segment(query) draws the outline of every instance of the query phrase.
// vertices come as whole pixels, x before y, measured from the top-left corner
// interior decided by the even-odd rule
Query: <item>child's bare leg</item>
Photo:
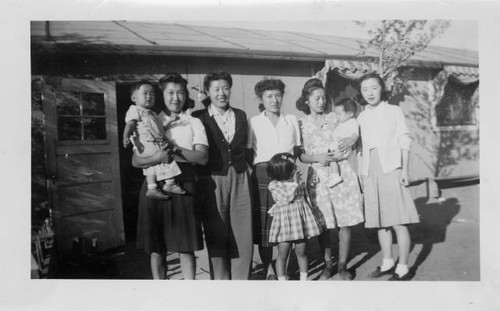
[[[286,264],[288,255],[290,250],[291,244],[290,242],[282,242],[278,244],[278,255],[276,261],[276,273],[277,271],[278,280],[286,280]]]
[[[157,182],[156,175],[146,175],[146,180],[148,187],[148,189],[155,188],[157,188],[158,187]]]
[[[305,240],[301,240],[301,241],[296,243],[295,246],[295,251],[299,267],[300,275],[300,280],[302,281],[306,281],[307,279],[308,267],[308,259],[306,253],[306,244]]]
[[[164,180],[165,183],[163,187],[163,191],[170,193],[177,194],[185,194],[186,192],[185,190],[181,188],[174,177],[172,178],[168,178]]]

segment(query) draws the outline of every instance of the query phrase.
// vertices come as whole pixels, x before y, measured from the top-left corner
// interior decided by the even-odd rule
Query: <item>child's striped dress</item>
[[[304,183],[300,183],[287,181],[276,181],[272,180],[268,187],[276,203],[272,207],[268,212],[273,218],[270,230],[269,243],[289,242],[309,238],[319,235],[325,229],[324,221],[320,211],[312,207],[305,198],[305,187]]]

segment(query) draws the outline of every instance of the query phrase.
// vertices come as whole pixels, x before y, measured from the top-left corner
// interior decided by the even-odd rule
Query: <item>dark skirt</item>
[[[166,201],[149,199],[145,196],[147,189],[146,181],[144,181],[140,193],[138,209],[137,242],[137,248],[142,249],[149,254],[153,252],[163,254],[167,252],[188,252],[197,251],[203,249],[203,243],[199,211],[195,203],[195,192],[196,176],[194,172],[194,167],[190,164],[182,163],[178,163],[182,171],[182,175],[180,175],[176,178],[180,186],[188,192],[184,195],[178,195],[172,194],[171,199]]]
[[[253,237],[254,243],[264,247],[270,247],[275,244],[269,242],[270,229],[271,227],[273,217],[268,214],[269,209],[273,206],[275,202],[272,197],[272,195],[268,189],[268,186],[271,180],[268,176],[266,170],[267,162],[265,162],[256,164],[252,173],[253,204]]]

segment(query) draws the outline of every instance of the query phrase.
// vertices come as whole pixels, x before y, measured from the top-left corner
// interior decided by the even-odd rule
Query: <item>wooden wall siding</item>
[[[231,103],[234,107],[244,109],[250,117],[258,113],[258,101],[254,92],[254,85],[263,78],[279,78],[286,84],[283,112],[301,115],[295,108],[295,102],[300,94],[304,82],[324,65],[320,62],[301,62],[216,58],[161,57],[130,56],[113,58],[101,56],[90,55],[83,57],[73,56],[69,57],[47,56],[36,58],[33,64],[33,74],[78,78],[82,78],[118,82],[135,82],[142,78],[146,78],[156,81],[165,73],[169,71],[180,72],[188,81],[190,86],[203,87],[203,78],[209,72],[226,71],[232,74],[233,80]],[[198,99],[197,92],[190,89],[190,95],[196,102],[196,110],[203,107]]]

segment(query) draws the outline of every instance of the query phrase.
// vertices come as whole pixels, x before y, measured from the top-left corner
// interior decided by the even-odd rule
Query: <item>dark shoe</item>
[[[409,270],[407,273],[402,276],[399,276],[399,274],[395,273],[387,280],[389,281],[407,281],[411,280],[412,276],[412,274]]]
[[[148,189],[146,193],[146,197],[152,199],[162,200],[166,200],[170,199],[170,196],[164,193],[158,189]]]
[[[385,275],[389,275],[394,273],[395,267],[395,266],[385,271],[382,271],[380,267],[381,266],[378,266],[375,271],[374,271],[367,276],[370,278],[377,278],[381,277]]]
[[[344,267],[338,269],[338,273],[341,279],[344,280],[352,280],[353,278],[351,273]]]
[[[327,280],[331,278],[333,270],[333,268],[331,264],[326,264],[325,267],[319,277],[319,280]]]
[[[271,274],[267,276],[266,280],[270,280],[277,281],[278,279],[276,275],[272,274]]]

